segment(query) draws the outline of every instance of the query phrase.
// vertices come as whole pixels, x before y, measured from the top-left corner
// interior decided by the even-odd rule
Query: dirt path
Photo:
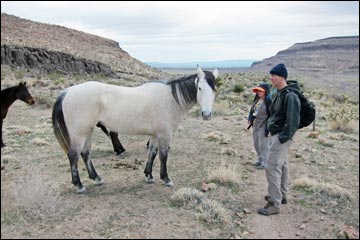
[[[276,215],[264,216],[257,213],[258,209],[266,205],[264,198],[267,192],[267,182],[265,172],[265,170],[254,170],[251,179],[253,184],[249,192],[249,198],[252,199],[251,213],[249,216],[248,225],[250,234],[248,238],[259,239],[294,239],[319,238],[324,237],[327,233],[330,236],[336,224],[334,220],[325,215],[300,205],[296,201],[296,194],[291,191],[291,185],[288,195],[288,203],[281,206],[280,213]]]
[[[280,215],[264,216],[257,213],[257,209],[264,207],[266,203],[263,196],[267,194],[267,183],[265,174],[265,170],[256,170],[252,177],[254,185],[250,195],[250,199],[253,199],[253,204],[251,210],[252,214],[249,222],[250,226],[251,237],[257,239],[261,239],[265,238],[269,239],[280,238],[294,238],[295,236],[294,232],[289,232],[291,229],[287,218],[289,217],[288,213],[288,206],[282,206]]]

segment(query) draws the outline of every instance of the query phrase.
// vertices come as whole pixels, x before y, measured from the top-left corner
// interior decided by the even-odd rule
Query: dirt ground
[[[349,228],[357,232],[359,228],[359,153],[358,132],[346,134],[334,133],[329,132],[324,119],[317,119],[317,128],[321,137],[332,144],[321,144],[318,138],[309,138],[311,126],[297,132],[289,152],[290,190],[287,204],[282,206],[280,214],[266,217],[257,214],[257,209],[264,206],[267,184],[264,170],[257,170],[251,165],[256,160],[252,144],[251,130],[246,130],[247,125],[246,121],[247,105],[237,114],[226,114],[217,99],[214,108],[215,113],[212,120],[204,121],[196,115],[196,106],[184,119],[174,137],[169,154],[168,165],[168,173],[176,186],[170,188],[162,185],[159,175],[159,158],[155,160],[153,174],[156,180],[156,184],[146,184],[143,172],[147,156],[146,148],[147,136],[119,136],[127,152],[117,157],[113,151],[110,140],[99,130],[94,131],[92,159],[97,172],[106,182],[98,187],[89,179],[83,162],[79,161],[79,169],[81,180],[87,189],[85,194],[77,194],[75,187],[71,183],[70,166],[67,158],[60,148],[53,134],[51,123],[51,108],[47,108],[42,105],[29,106],[22,102],[15,102],[4,122],[3,138],[7,147],[1,149],[1,165],[5,167],[1,172],[1,238],[204,238],[277,238],[281,239],[336,238],[343,236],[339,232]],[[229,166],[237,169],[241,183],[237,186],[220,185],[216,188],[204,193],[206,197],[221,204],[228,212],[231,221],[221,223],[201,220],[199,211],[187,205],[175,206],[170,199],[179,188],[188,187],[200,190],[201,183],[207,180],[210,172],[220,166]],[[302,177],[333,184],[352,193],[353,199],[345,201],[325,196],[320,192],[305,191],[294,187],[294,180]],[[222,140],[208,140],[207,135],[214,133],[222,135]]]

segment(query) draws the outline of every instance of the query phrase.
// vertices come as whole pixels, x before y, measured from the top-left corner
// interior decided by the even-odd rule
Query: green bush
[[[359,121],[358,107],[348,103],[343,103],[345,104],[337,104],[330,108],[328,113],[327,116],[329,126],[331,130],[335,130],[345,132],[353,132],[355,129],[355,121]]]
[[[244,92],[244,85],[242,84],[236,84],[233,89],[233,92],[239,93]]]
[[[24,78],[25,74],[22,70],[16,70],[14,73],[15,78],[18,80],[22,80]]]
[[[221,77],[217,77],[215,80],[216,84],[216,87],[219,89],[224,83],[223,79]]]

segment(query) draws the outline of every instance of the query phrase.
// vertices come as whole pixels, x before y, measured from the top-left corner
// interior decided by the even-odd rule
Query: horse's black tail
[[[66,92],[62,92],[59,96],[56,101],[53,108],[52,117],[52,124],[54,129],[54,133],[62,149],[67,153],[69,152],[70,144],[70,139],[69,135],[64,118],[63,112],[62,105],[63,100],[66,94]]]

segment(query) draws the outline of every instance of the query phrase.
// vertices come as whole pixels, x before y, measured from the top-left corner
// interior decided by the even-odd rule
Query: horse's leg
[[[118,134],[119,133],[110,131],[110,135],[114,150],[117,154],[118,155],[119,155],[124,152],[125,152],[125,150],[122,145],[118,138]]]
[[[167,186],[171,187],[174,185],[173,183],[168,176],[167,171],[167,162],[169,147],[169,141],[164,139],[159,139],[159,155],[161,164],[160,167],[160,178],[164,181],[164,185]]]
[[[107,129],[104,125],[99,122],[98,122],[96,126],[100,128],[101,128],[102,131],[108,136],[109,136],[108,130]]]
[[[100,128],[106,135],[110,137],[113,145],[114,150],[119,156],[122,152],[126,151],[125,150],[120,142],[118,138],[118,134],[119,133],[110,131],[110,135],[107,129],[102,123],[98,122],[96,126]]]
[[[99,185],[103,184],[103,180],[99,177],[94,167],[90,158],[91,144],[93,129],[88,136],[85,143],[84,147],[81,153],[81,155],[83,159],[89,175],[89,178],[95,180],[97,185]]]
[[[153,137],[151,137],[148,151],[148,160],[144,171],[146,178],[146,182],[149,183],[154,183],[155,181],[155,180],[152,175],[152,170],[153,162],[156,156],[158,151],[157,142],[157,138]]]
[[[77,163],[79,158],[79,151],[75,150],[69,150],[68,154],[67,155],[70,161],[71,171],[72,178],[72,182],[74,185],[78,187],[77,193],[81,193],[85,191],[85,187],[83,187],[82,183],[81,183],[78,171]]]

